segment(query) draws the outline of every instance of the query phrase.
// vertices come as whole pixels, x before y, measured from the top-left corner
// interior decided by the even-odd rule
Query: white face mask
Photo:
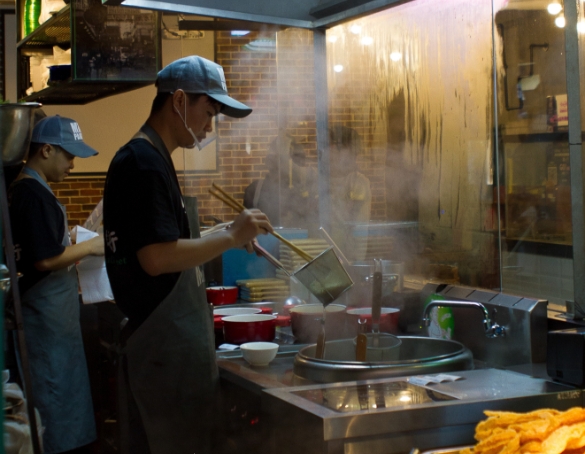
[[[187,126],[186,120],[187,116],[186,111],[187,101],[188,103],[187,95],[183,92],[185,96],[185,108],[184,117],[180,115],[180,113],[176,107],[174,107],[176,112],[180,116],[183,121],[184,125],[187,130],[191,135],[194,141],[192,145],[188,146],[184,148],[192,149],[196,147],[200,150],[201,150],[201,146],[199,141],[196,136],[192,130],[193,129]]]

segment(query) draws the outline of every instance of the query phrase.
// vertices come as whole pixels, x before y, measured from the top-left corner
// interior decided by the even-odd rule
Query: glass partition
[[[560,303],[573,298],[571,195],[570,190],[570,164],[568,138],[567,88],[565,66],[565,20],[561,5],[557,2],[536,3],[530,8],[523,7],[521,2],[510,2],[495,13],[498,63],[497,81],[499,142],[498,149],[501,167],[499,191],[502,210],[502,286],[504,291],[537,297]]]
[[[305,229],[309,238],[324,239],[319,229],[325,216],[333,239],[351,263],[376,258],[403,263],[403,286],[420,290],[427,282],[454,283],[544,299],[562,305],[574,297],[572,180],[575,152],[569,145],[568,107],[576,89],[567,86],[564,8],[557,1],[491,0],[414,0],[326,29],[324,58],[320,61],[320,31],[295,29],[261,30],[228,40],[225,31],[216,35],[216,57],[227,69],[232,93],[255,108],[255,115],[236,123],[220,121],[218,131],[218,174],[231,192],[257,207],[255,196],[264,192],[264,208],[276,226]],[[320,96],[327,95],[326,127],[318,111]],[[584,20],[582,0],[578,0],[580,47]],[[328,213],[318,212],[324,192],[331,200]],[[203,210],[226,217],[213,200]],[[240,175],[236,173],[236,163],[249,170]],[[327,85],[326,94],[314,88]]]
[[[388,251],[390,258],[406,262],[405,284],[420,286],[429,281],[465,284],[490,288],[499,287],[498,260],[498,209],[494,196],[494,118],[492,4],[488,1],[470,2],[463,0],[438,1],[418,0],[340,25],[327,31],[328,80],[330,101],[329,122],[334,131],[331,140],[338,140],[336,128],[358,137],[357,162],[345,164],[345,170],[354,172],[346,178],[367,181],[371,192],[369,227],[364,227],[364,218],[347,219],[348,210],[335,198],[333,212],[338,215],[335,225],[339,228],[353,224],[353,231],[346,234],[346,248],[361,238],[363,228],[375,238],[388,232],[392,244]],[[416,224],[416,234],[406,241],[387,227],[402,223]],[[330,149],[332,162],[337,162],[344,151],[332,145]]]

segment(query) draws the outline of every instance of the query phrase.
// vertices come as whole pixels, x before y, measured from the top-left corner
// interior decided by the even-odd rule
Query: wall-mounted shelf
[[[30,34],[16,44],[19,49],[34,49],[40,47],[65,44],[69,48],[71,41],[71,6],[67,5],[49,20],[42,24]]]
[[[47,104],[83,104],[112,95],[125,92],[152,84],[162,66],[161,59],[160,13],[121,6],[103,6],[100,1],[74,0],[23,39],[22,19],[24,15],[24,0],[18,0],[19,22],[21,26],[19,30],[17,77],[17,86],[19,99]],[[71,76],[63,80],[49,80],[47,87],[42,81],[41,70],[31,72],[39,60],[52,57],[54,45],[63,50],[71,49]]]

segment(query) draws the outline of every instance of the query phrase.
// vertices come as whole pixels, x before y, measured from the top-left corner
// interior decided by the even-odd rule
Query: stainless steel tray
[[[436,450],[430,450],[421,452],[419,451],[411,451],[412,454],[457,454],[463,449],[467,448],[471,448],[474,446],[472,445],[466,445],[468,446],[463,446],[447,448],[444,448]]]

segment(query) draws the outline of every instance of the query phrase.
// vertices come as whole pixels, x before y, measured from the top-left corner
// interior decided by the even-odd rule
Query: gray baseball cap
[[[98,152],[84,143],[80,127],[74,120],[57,115],[55,116],[48,116],[37,122],[33,129],[31,142],[45,144],[55,145],[59,146],[69,153],[77,157],[85,158],[99,154]]]
[[[187,93],[200,94],[205,94],[216,101],[222,104],[221,113],[234,118],[243,118],[251,113],[252,109],[244,104],[237,101],[228,95],[224,72],[221,66],[209,60],[198,56],[189,56],[177,60],[169,64],[158,73],[156,83],[158,93],[171,93],[181,89]]]

